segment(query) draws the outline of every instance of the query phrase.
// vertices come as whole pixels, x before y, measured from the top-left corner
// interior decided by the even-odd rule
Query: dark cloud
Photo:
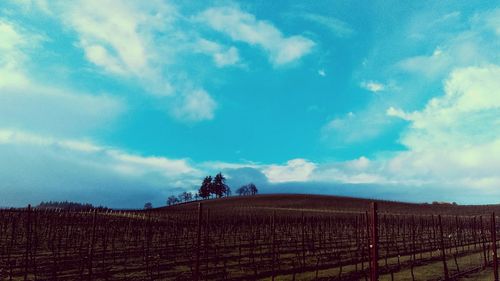
[[[93,165],[88,161],[84,161],[67,151],[56,149],[49,149],[45,146],[30,146],[24,145],[2,144],[0,148],[0,196],[0,206],[6,207],[15,206],[25,206],[29,204],[37,204],[41,201],[64,201],[64,200],[89,203],[118,208],[141,208],[145,202],[151,201],[156,206],[164,205],[168,194],[181,192],[181,187],[176,187],[167,180],[160,183],[140,177],[135,177],[113,172],[111,167],[104,169],[102,165]]]

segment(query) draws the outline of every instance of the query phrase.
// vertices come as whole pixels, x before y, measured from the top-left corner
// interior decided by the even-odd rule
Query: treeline
[[[229,186],[225,184],[226,179],[220,172],[213,178],[210,176],[205,177],[199,189],[198,194],[202,199],[206,199],[215,196],[216,198],[220,198],[224,196],[231,196],[231,190]]]
[[[209,176],[211,175],[205,177],[197,193],[187,192],[183,192],[176,196],[172,195],[167,198],[167,205],[169,206],[181,203],[188,202],[195,200],[226,197],[231,195],[231,191],[230,187],[226,183],[226,178],[221,174],[223,173],[218,173],[215,177]],[[256,185],[252,183],[242,186],[236,190],[236,193],[241,196],[252,195],[256,195],[258,192]],[[146,209],[153,207],[147,203]]]
[[[196,192],[196,194],[194,194],[191,192],[183,192],[176,196],[174,195],[168,197],[167,200],[167,204],[168,206],[173,205],[184,202],[187,202],[195,200],[199,200],[199,196]]]
[[[85,211],[94,209],[103,210],[108,210],[108,208],[104,206],[101,206],[95,207],[91,204],[87,203],[82,203],[66,201],[50,201],[46,202],[42,201],[39,205],[36,206],[36,208],[41,209],[59,209],[68,210]]]
[[[236,191],[240,196],[251,195],[256,195],[258,192],[258,190],[255,184],[251,183],[246,185],[245,185],[237,189]]]

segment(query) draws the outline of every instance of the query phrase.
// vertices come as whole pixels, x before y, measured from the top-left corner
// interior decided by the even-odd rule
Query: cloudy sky
[[[264,192],[301,192],[357,196],[409,201],[456,201],[463,204],[498,203],[500,198],[500,8],[497,1],[277,1],[147,1],[95,0],[81,1],[8,0],[0,2],[0,206],[21,206],[46,200],[70,200],[119,207],[141,207],[147,200],[161,206],[168,195],[196,189],[205,175],[223,171],[233,189],[253,181]]]

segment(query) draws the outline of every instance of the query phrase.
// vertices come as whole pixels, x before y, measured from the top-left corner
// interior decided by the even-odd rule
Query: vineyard
[[[30,208],[20,209],[5,209],[0,211],[0,280],[458,280],[478,280],[484,276],[485,280],[497,280],[496,237],[499,226],[493,213],[499,206],[466,206],[409,204],[382,201],[372,205],[368,200],[306,195],[266,196],[258,196],[211,200],[190,203],[150,210],[116,210],[79,212]]]

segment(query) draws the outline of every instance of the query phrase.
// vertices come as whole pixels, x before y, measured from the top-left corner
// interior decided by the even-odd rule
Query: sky
[[[155,206],[165,205],[168,195],[197,190],[204,176],[223,172],[232,190],[253,181],[262,193],[315,193],[416,202],[453,201],[463,204],[500,203],[500,5],[495,1],[183,1],[84,0],[80,1],[7,0],[0,2],[0,206],[23,206],[51,200],[67,200],[123,208],[139,208],[149,201]]]

